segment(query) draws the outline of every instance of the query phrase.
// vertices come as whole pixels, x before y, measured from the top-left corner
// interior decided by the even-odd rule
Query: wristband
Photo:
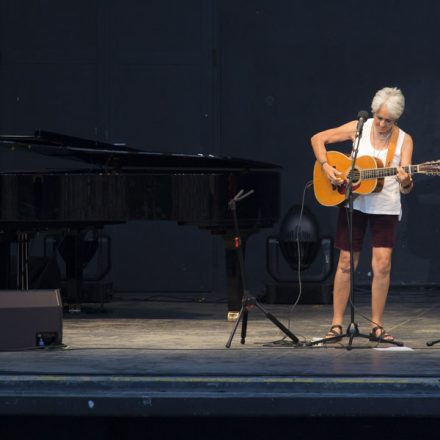
[[[404,186],[402,185],[401,184],[403,190],[404,188],[405,190],[410,188],[413,184],[413,181],[410,175],[410,180],[409,184]]]
[[[401,187],[403,190],[407,190],[411,188],[413,185],[413,181],[411,177],[410,176],[410,181],[408,185],[405,186],[401,185]]]

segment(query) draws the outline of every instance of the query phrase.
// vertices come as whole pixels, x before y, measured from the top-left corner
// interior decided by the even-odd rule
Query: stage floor
[[[0,353],[0,415],[27,415],[160,417],[165,416],[244,416],[249,417],[272,416],[337,416],[401,416],[436,417],[440,415],[440,344],[428,348],[426,342],[440,337],[440,291],[391,292],[385,316],[386,329],[406,345],[402,348],[370,342],[362,338],[354,338],[352,351],[346,349],[348,338],[337,344],[311,347],[294,346],[257,307],[250,311],[245,345],[240,344],[240,325],[229,349],[224,347],[235,324],[226,321],[227,312],[225,303],[208,303],[146,300],[142,297],[127,296],[103,305],[86,305],[82,314],[64,314],[64,348]],[[299,305],[292,311],[289,305],[262,305],[288,327],[302,341],[322,337],[330,327],[331,305]],[[362,294],[357,299],[356,320],[362,333],[369,333],[370,325],[361,315],[369,316],[368,295]]]

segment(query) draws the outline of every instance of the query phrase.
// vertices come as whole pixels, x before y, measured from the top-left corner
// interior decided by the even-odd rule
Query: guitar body
[[[335,206],[344,202],[345,198],[347,179],[352,167],[352,160],[346,155],[342,153],[334,151],[327,151],[327,163],[332,166],[341,173],[341,177],[345,182],[340,186],[333,185],[327,177],[320,164],[316,162],[314,167],[313,178],[315,196],[319,203],[325,206]],[[356,194],[366,195],[374,192],[378,192],[383,188],[384,178],[376,178],[374,179],[362,180],[358,179],[353,180],[353,192]],[[369,156],[362,156],[357,158],[356,162],[355,175],[357,170],[375,169],[384,167],[380,159]]]

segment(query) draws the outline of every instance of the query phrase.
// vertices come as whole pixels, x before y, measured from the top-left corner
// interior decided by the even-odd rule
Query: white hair
[[[396,120],[400,118],[404,110],[405,104],[405,99],[400,89],[393,87],[385,87],[378,91],[375,95],[372,101],[371,108],[373,113],[376,113],[385,104],[391,117]]]

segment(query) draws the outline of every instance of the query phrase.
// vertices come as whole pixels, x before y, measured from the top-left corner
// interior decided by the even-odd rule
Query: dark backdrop
[[[308,142],[312,133],[353,119],[360,109],[368,109],[374,92],[384,86],[400,86],[408,103],[399,125],[413,136],[415,143],[414,163],[439,157],[436,149],[440,136],[439,120],[440,72],[439,26],[440,8],[436,1],[400,2],[309,1],[171,0],[86,0],[64,1],[0,0],[0,132],[27,134],[38,128],[91,138],[126,143],[147,150],[228,155],[272,162],[282,165],[282,212],[300,201],[304,185],[311,177],[314,159]],[[144,222],[109,228],[114,244],[114,268],[111,276],[118,290],[180,291],[224,295],[223,245],[220,239],[201,231],[164,222]],[[393,282],[397,284],[423,284],[440,282],[440,266],[437,249],[439,230],[438,189],[440,180],[419,176],[413,193],[404,198],[404,214],[399,230],[399,239],[394,258]],[[269,278],[265,270],[265,240],[274,231],[264,230],[249,241],[247,270],[251,288],[258,291]],[[56,165],[46,159],[1,151],[1,169]],[[305,202],[318,218],[322,234],[333,233],[336,209],[319,207],[309,190]],[[362,283],[369,280],[368,254],[362,261],[358,274]]]

